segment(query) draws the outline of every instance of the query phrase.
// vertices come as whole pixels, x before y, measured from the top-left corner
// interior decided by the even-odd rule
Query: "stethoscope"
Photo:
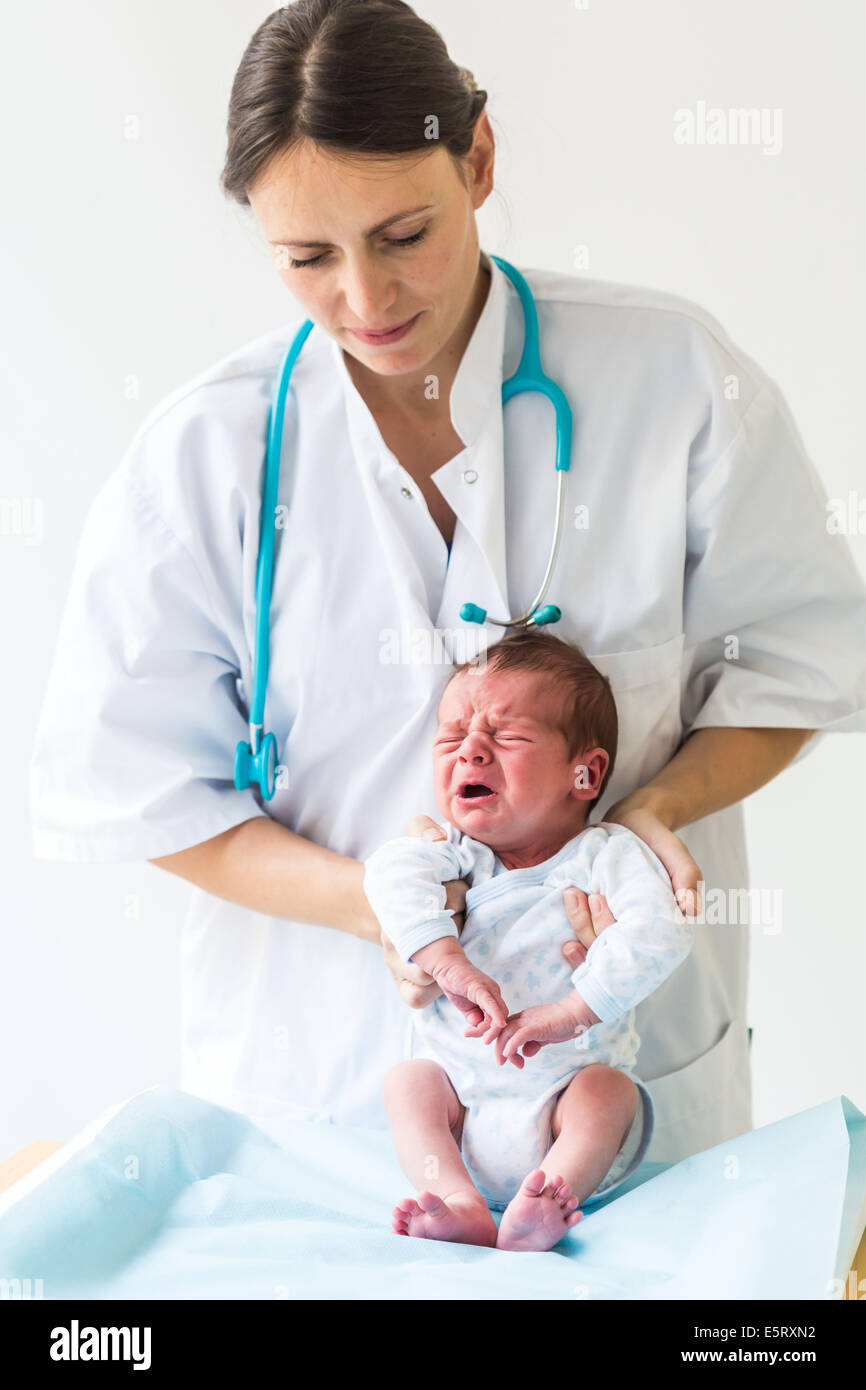
[[[249,718],[249,743],[240,741],[235,752],[235,787],[241,791],[258,782],[264,800],[272,799],[276,787],[277,744],[273,733],[262,734],[269,667],[269,617],[273,576],[277,504],[285,405],[291,374],[302,347],[315,324],[309,319],[301,327],[284,358],[271,408],[261,518],[261,535],[256,578],[256,606],[253,692]],[[527,611],[518,618],[496,619],[475,604],[465,603],[459,611],[464,622],[523,628],[553,624],[561,619],[561,610],[553,604],[541,606],[551,579],[560,546],[563,515],[565,474],[570,466],[573,421],[571,409],[562,389],[544,374],[540,359],[537,309],[529,286],[519,271],[503,259],[494,255],[495,262],[509,278],[520,296],[524,320],[524,346],[518,369],[502,386],[502,407],[513,397],[524,392],[540,392],[553,403],[556,415],[556,452],[557,490],[554,532],[546,569],[539,591]]]

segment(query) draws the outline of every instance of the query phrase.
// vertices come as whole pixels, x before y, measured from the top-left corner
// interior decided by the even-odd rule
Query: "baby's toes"
[[[420,1209],[416,1201],[412,1198],[406,1198],[393,1208],[392,1215],[393,1226],[395,1230],[399,1227],[407,1233],[410,1220],[413,1216],[420,1214]]]
[[[543,1169],[536,1169],[527,1174],[523,1181],[522,1189],[525,1194],[529,1196],[538,1197],[544,1194],[547,1183],[546,1175]]]

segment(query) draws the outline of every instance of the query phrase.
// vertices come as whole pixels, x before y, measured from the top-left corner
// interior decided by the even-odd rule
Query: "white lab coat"
[[[509,403],[503,454],[502,378],[516,368],[524,332],[518,297],[501,270],[491,261],[491,290],[454,382],[450,413],[466,449],[432,474],[458,519],[451,559],[417,485],[385,444],[332,339],[315,326],[296,366],[286,413],[266,725],[277,737],[285,781],[266,811],[256,792],[233,789],[234,745],[246,735],[264,450],[275,373],[299,320],[253,342],[167,398],[150,415],[93,503],[84,530],[36,740],[31,782],[36,856],[91,861],[148,859],[184,849],[265,813],[314,841],[361,860],[421,812],[443,821],[433,796],[431,747],[438,699],[452,668],[486,640],[458,617],[466,600],[500,617],[526,609],[546,565],[555,497],[553,409],[537,395]],[[579,644],[611,679],[621,717],[617,768],[594,818],[668,762],[688,730],[714,725],[866,728],[866,600],[845,539],[827,534],[824,494],[778,389],[701,308],[667,293],[532,270],[524,272],[538,301],[543,364],[571,399],[576,423],[562,546],[548,597],[564,610],[556,635]],[[182,938],[182,1087],[247,1113],[277,1136],[285,1116],[384,1126],[381,1077],[400,1056],[407,1012],[376,946],[328,928],[268,918],[194,890]],[[751,1127],[746,1016],[747,927],[699,927],[693,955],[638,1011],[639,1072],[657,1107],[652,1157],[673,1161]],[[741,812],[737,806],[682,831],[711,888],[748,884]]]

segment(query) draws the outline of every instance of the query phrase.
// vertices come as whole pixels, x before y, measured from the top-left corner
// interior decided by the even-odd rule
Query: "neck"
[[[435,374],[439,383],[439,403],[450,419],[450,395],[459,366],[486,303],[492,277],[483,264],[479,264],[478,273],[464,314],[455,332],[435,357],[418,369],[395,377],[384,376],[374,372],[344,351],[343,355],[351,378],[365,402],[373,413],[391,411],[398,414],[421,417],[429,424],[431,416],[431,402],[424,397],[428,377]]]
[[[570,840],[574,838],[586,828],[586,815],[583,815],[579,823],[574,823],[557,831],[541,834],[523,842],[501,847],[491,846],[503,866],[509,870],[530,867],[543,863],[558,853]]]

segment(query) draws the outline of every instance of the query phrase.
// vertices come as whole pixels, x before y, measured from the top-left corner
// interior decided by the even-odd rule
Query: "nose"
[[[347,258],[341,287],[347,306],[348,326],[358,328],[369,326],[376,328],[387,327],[390,322],[390,311],[395,303],[397,290],[390,273],[386,268],[361,260],[352,261]]]
[[[485,764],[491,760],[491,753],[486,735],[476,730],[467,734],[460,748],[459,757],[463,761],[476,763],[480,762]]]

